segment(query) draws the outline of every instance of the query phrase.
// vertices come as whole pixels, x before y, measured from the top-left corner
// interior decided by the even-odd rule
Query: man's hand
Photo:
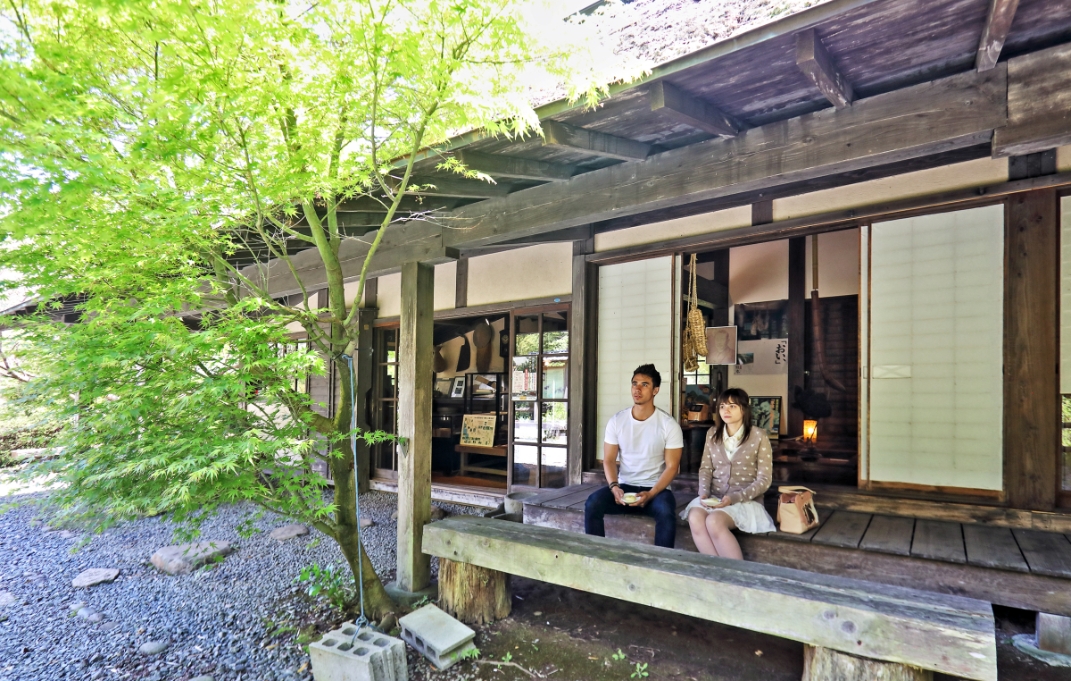
[[[611,490],[614,496],[615,500],[618,505],[626,505],[623,501],[624,493],[620,486],[612,486]]]
[[[652,495],[650,491],[642,491],[637,493],[638,499],[633,505],[641,507],[645,507],[646,503],[652,499],[654,495]]]

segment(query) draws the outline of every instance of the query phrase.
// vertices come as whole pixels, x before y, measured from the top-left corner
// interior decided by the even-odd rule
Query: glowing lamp
[[[815,445],[817,436],[817,420],[804,420],[803,425],[803,442],[811,446]]]

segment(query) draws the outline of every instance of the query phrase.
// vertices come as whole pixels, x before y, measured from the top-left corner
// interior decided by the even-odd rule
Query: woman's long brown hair
[[[715,402],[714,420],[716,425],[715,441],[720,441],[724,433],[725,425],[720,416],[720,408],[723,403],[738,404],[743,412],[743,420],[742,427],[743,431],[742,442],[748,439],[752,426],[752,415],[749,396],[747,392],[739,388],[729,388],[722,392]]]

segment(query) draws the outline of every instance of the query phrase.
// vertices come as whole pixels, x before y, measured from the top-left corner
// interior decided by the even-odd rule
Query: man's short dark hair
[[[642,364],[633,371],[633,378],[637,375],[644,375],[650,377],[653,383],[653,387],[659,388],[661,383],[661,378],[660,374],[653,364]]]

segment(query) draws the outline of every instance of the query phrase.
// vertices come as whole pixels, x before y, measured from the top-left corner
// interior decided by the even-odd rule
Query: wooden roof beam
[[[976,68],[979,72],[987,70],[996,66],[1002,49],[1013,22],[1019,0],[991,0],[988,14],[976,55]]]
[[[652,84],[649,93],[651,111],[661,113],[681,123],[719,136],[730,137],[735,136],[746,127],[738,121],[707,102],[688,95],[672,84],[661,80]]]
[[[461,177],[425,176],[411,178],[409,193],[421,196],[435,196],[474,199],[484,199],[505,196],[510,193],[509,185]],[[421,187],[418,191],[411,188],[415,185]]]
[[[644,160],[650,153],[651,145],[608,134],[594,131],[551,120],[541,122],[545,145],[563,148],[586,154],[611,158],[625,161]]]
[[[843,109],[851,105],[855,98],[851,85],[837,70],[829,54],[813,29],[808,29],[796,35],[796,65],[837,109]]]
[[[496,178],[551,182],[552,181],[564,181],[570,179],[576,172],[575,166],[515,157],[487,154],[471,151],[460,151],[455,154],[467,168],[481,172]]]

